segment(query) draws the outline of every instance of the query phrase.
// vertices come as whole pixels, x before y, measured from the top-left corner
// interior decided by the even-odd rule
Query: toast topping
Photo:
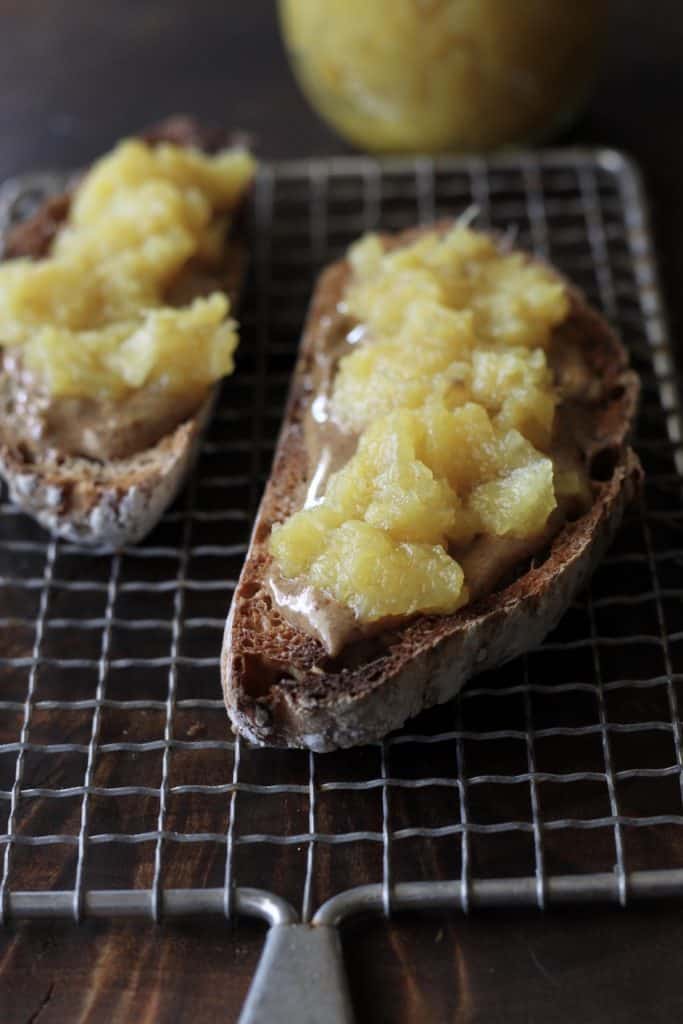
[[[533,555],[561,526],[567,514],[590,505],[591,491],[561,401],[562,355],[557,355],[559,328],[570,314],[570,299],[559,276],[521,254],[502,251],[490,237],[458,224],[449,231],[430,231],[411,244],[388,249],[377,236],[366,236],[349,254],[351,271],[340,312],[347,330],[344,352],[335,362],[331,383],[313,396],[306,431],[344,439],[347,457],[341,466],[322,443],[310,467],[307,506],[273,529],[269,547],[274,561],[270,591],[286,617],[316,635],[333,654],[354,635],[418,613],[448,614],[488,590],[521,558]],[[315,612],[305,620],[303,594]],[[325,462],[337,471],[325,474]]]
[[[97,162],[76,188],[67,216],[42,260],[12,259],[0,264],[0,344],[5,348],[4,369],[21,375],[20,401],[24,401],[31,438],[69,453],[105,458],[117,457],[148,446],[197,408],[213,382],[232,371],[237,335],[226,290],[225,249],[230,220],[253,176],[254,164],[248,152],[235,149],[209,156],[194,148],[165,143],[153,146],[139,140],[126,140]],[[107,430],[97,430],[98,421],[107,423]]]

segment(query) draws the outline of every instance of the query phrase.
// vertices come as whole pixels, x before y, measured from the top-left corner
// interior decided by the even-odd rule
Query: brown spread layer
[[[150,387],[135,392],[121,401],[75,397],[54,398],[22,364],[20,353],[11,347],[0,354],[0,369],[3,375],[2,386],[12,387],[13,421],[16,431],[14,442],[29,442],[32,447],[103,461],[125,458],[149,447],[195,412],[203,396],[179,394],[175,395]]]

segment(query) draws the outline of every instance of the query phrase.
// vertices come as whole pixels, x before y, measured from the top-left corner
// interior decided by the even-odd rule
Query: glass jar
[[[586,101],[597,67],[609,0],[279,0],[281,24],[295,74],[313,106],[352,143],[372,151],[428,151],[488,149],[506,144],[538,141],[557,131]]]

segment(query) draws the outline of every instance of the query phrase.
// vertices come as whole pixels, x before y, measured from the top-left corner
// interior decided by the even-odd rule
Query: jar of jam
[[[539,141],[558,131],[579,109],[587,98],[599,64],[600,44],[605,29],[608,0],[279,0],[282,31],[298,81],[314,107],[349,141],[370,151],[436,151],[488,149],[507,144]]]

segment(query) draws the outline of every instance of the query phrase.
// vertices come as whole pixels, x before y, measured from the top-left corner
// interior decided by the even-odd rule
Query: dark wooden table
[[[73,166],[85,162],[123,134],[170,111],[185,110],[251,131],[264,157],[335,153],[345,146],[311,114],[290,78],[279,42],[271,0],[252,0],[247,4],[214,0],[100,0],[0,0],[0,177],[42,166]],[[481,913],[466,920],[452,915],[363,922],[345,933],[345,947],[358,1021],[544,1022],[671,1021],[683,1016],[683,928],[679,906],[659,906],[627,911],[565,911],[546,914]],[[0,1018],[5,1022],[138,1021],[235,1020],[259,955],[263,929],[244,921],[235,929],[220,923],[189,922],[158,929],[146,924],[22,925],[0,938]],[[683,174],[680,117],[683,95],[683,8],[673,0],[653,4],[624,0],[615,9],[604,74],[589,111],[572,132],[571,140],[627,148],[643,166],[653,206],[660,261],[674,334],[683,316],[680,282],[683,277],[683,205],[678,201]]]

